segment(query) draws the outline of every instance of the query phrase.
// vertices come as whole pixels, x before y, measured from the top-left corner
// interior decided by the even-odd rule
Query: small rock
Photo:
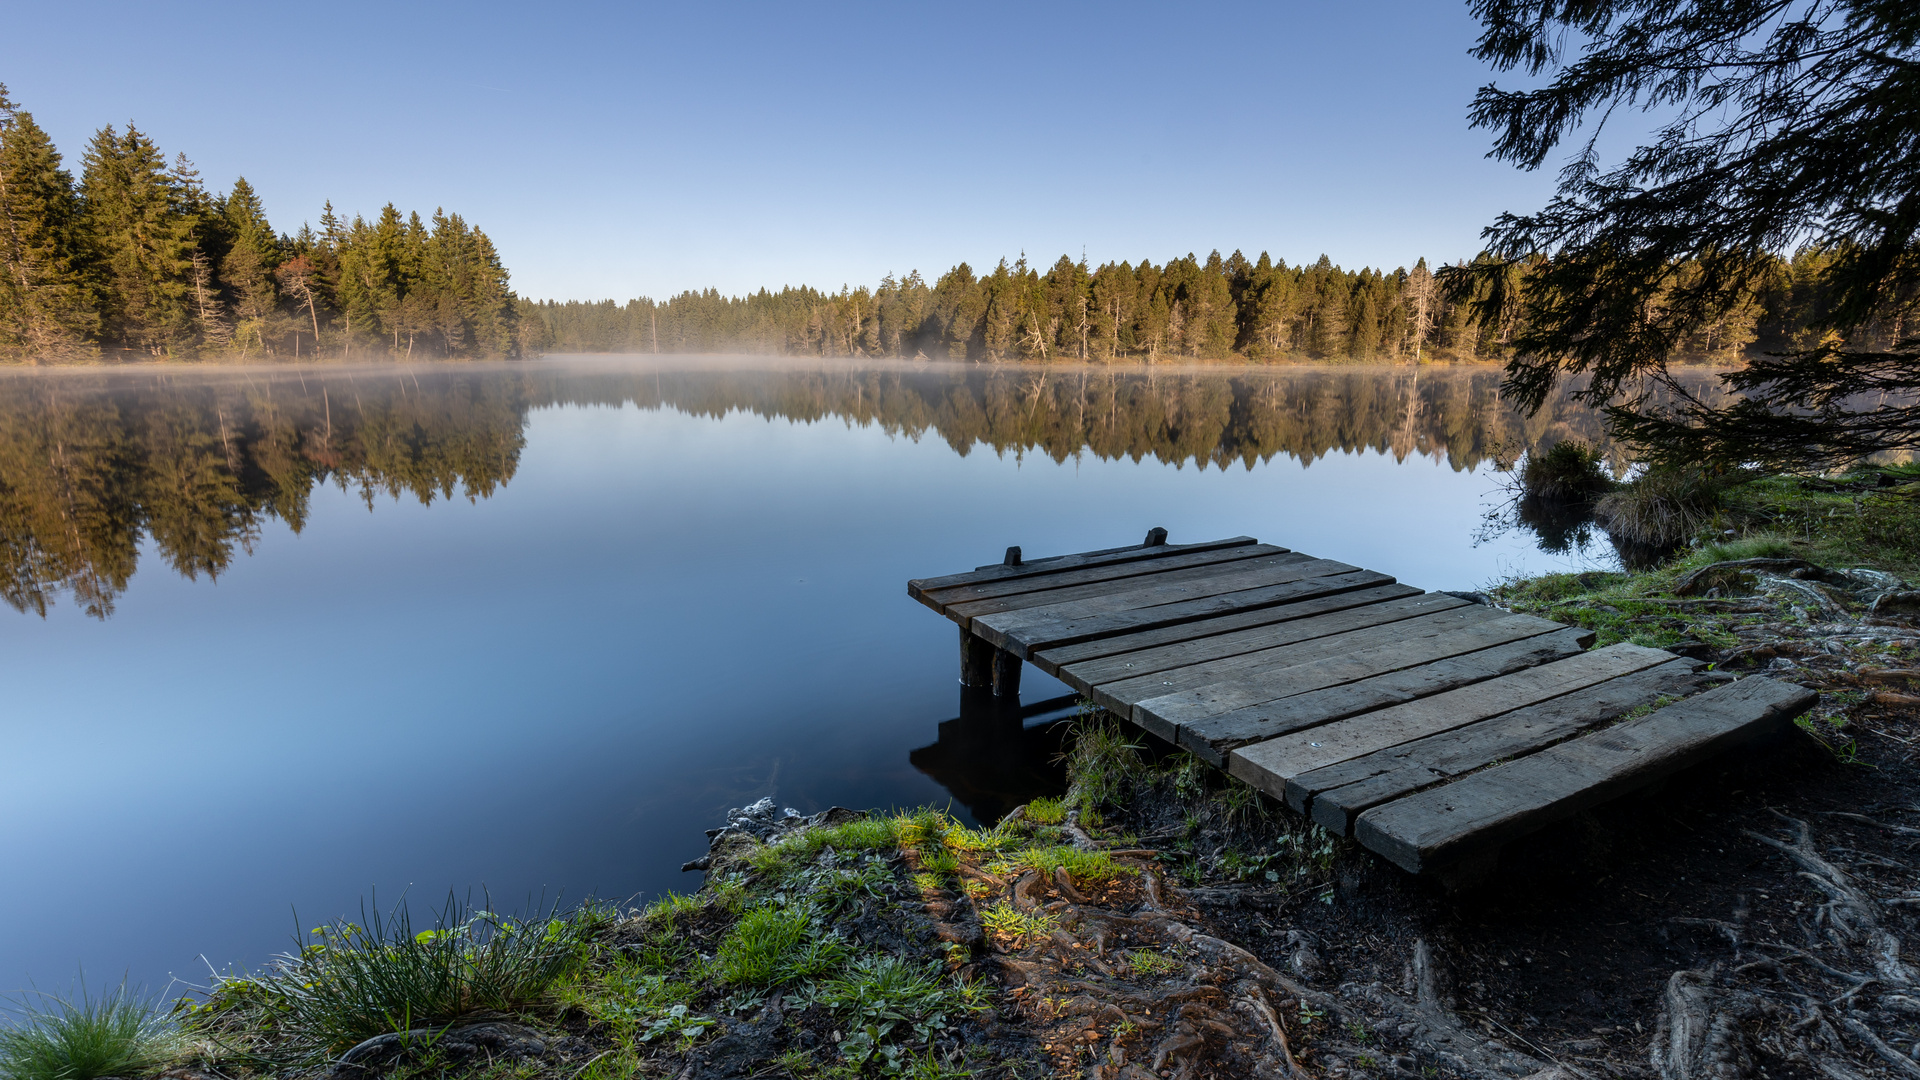
[[[748,806],[729,810],[726,815],[727,824],[719,829],[706,830],[709,846],[709,854],[683,864],[682,872],[709,869],[713,855],[726,837],[738,834],[750,835],[763,842],[769,842],[808,828],[839,825],[865,817],[860,812],[837,806],[810,816],[804,816],[791,806],[778,811],[772,797],[765,797]]]
[[[489,1064],[499,1060],[522,1060],[549,1056],[550,1048],[540,1033],[523,1025],[507,1022],[486,1022],[450,1029],[423,1028],[400,1033],[390,1033],[366,1040],[341,1055],[327,1075],[335,1080],[346,1080],[379,1074],[394,1062],[410,1059],[430,1048],[448,1061],[459,1062],[482,1059]]]

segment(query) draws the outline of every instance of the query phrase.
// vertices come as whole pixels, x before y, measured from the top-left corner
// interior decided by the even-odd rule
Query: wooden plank
[[[1277,570],[1315,561],[1312,557],[1262,545],[1247,550],[1258,550],[1256,557],[1240,559],[1223,565],[1202,565],[1112,580],[1091,582],[1054,589],[944,604],[941,609],[951,618],[969,620],[979,615],[1030,608],[1047,607],[1103,597],[1140,594],[1145,596],[1151,589],[1238,577],[1248,577],[1263,582]],[[1135,601],[1125,601],[1126,606],[1140,606]]]
[[[1221,765],[1227,752],[1239,746],[1452,689],[1577,654],[1593,642],[1592,631],[1562,627],[1548,633],[1348,683],[1281,698],[1271,698],[1230,711],[1185,718],[1168,703],[1144,702],[1135,706],[1130,717],[1147,730],[1185,745],[1212,764]],[[1164,718],[1158,710],[1164,706],[1172,716]]]
[[[1017,610],[999,611],[980,616],[962,615],[959,608],[948,608],[949,618],[968,618],[966,624],[976,633],[1008,651],[1020,652],[996,641],[1026,625],[1111,612],[1130,611],[1355,571],[1347,564],[1290,554],[1251,560],[1235,570],[1218,569],[1209,574],[1179,571],[1116,583],[1084,586],[1063,593],[1087,590],[1091,595]],[[1000,605],[1007,601],[988,601]]]
[[[1030,560],[1017,567],[997,565],[982,567],[974,571],[908,581],[909,595],[919,601],[924,591],[962,584],[1048,575],[1083,567],[1157,559],[1186,553],[1256,544],[1253,537],[1240,536],[1223,540],[1183,545],[1164,544],[1153,547],[1138,545]]]
[[[1114,695],[1131,694],[1131,703],[1169,724],[1180,725],[1311,691],[1367,678],[1562,629],[1558,624],[1479,605],[1468,605],[1463,608],[1311,642],[1265,654],[1255,654],[1101,687]]]
[[[1293,604],[1395,584],[1390,576],[1350,567],[1332,572],[1306,572],[1299,578],[1270,585],[1128,609],[1070,607],[1063,610],[1032,610],[984,616],[972,621],[971,630],[991,644],[1031,659],[1036,651],[1095,641],[1122,633],[1175,627],[1199,620]],[[1420,590],[1407,589],[1408,596]]]
[[[1361,843],[1405,869],[1416,873],[1446,866],[1695,764],[1741,741],[1784,726],[1816,702],[1816,694],[1797,686],[1761,677],[1751,677],[1721,686],[1643,717],[1575,738],[1537,753],[1365,811],[1356,821],[1355,836]]]
[[[1355,630],[1399,621],[1466,606],[1469,602],[1447,594],[1425,594],[1366,605],[1357,605],[1341,611],[1189,639],[1161,646],[1129,651],[1064,666],[1061,670],[1088,684],[1097,684],[1157,673]]]
[[[1272,545],[1252,544],[1193,552],[1184,552],[1160,558],[1102,564],[1059,571],[1054,573],[956,585],[921,591],[922,601],[943,606],[1035,592],[1042,592],[1097,582],[1159,574],[1174,570],[1230,563],[1266,555],[1288,553],[1288,549]]]
[[[1289,778],[1282,797],[1326,828],[1350,836],[1355,818],[1365,810],[1447,781],[1500,760],[1523,756],[1615,719],[1631,709],[1656,703],[1661,697],[1681,697],[1701,690],[1705,681],[1697,661],[1676,658],[1664,664],[1462,728],[1416,740]]]
[[[1052,674],[1063,666],[1240,631],[1423,594],[1419,589],[1399,584],[1389,584],[1313,597],[1303,601],[1239,611],[1224,615],[1144,630],[1121,633],[1069,645],[1050,646],[1044,651],[1029,653],[1028,660]]]
[[[1369,713],[1241,747],[1230,753],[1229,772],[1283,799],[1290,780],[1300,774],[1536,704],[1621,676],[1673,661],[1673,654],[1624,643]]]
[[[1288,644],[1287,631],[1299,631],[1296,625],[1277,629],[1275,647],[1200,662],[1136,677],[1114,678],[1087,691],[1104,707],[1123,713],[1134,703],[1194,691],[1216,694],[1260,689],[1263,701],[1329,684],[1321,680],[1352,681],[1323,672],[1325,664],[1358,657],[1369,675],[1433,659],[1434,640],[1451,637],[1478,625],[1514,617],[1497,609],[1470,603],[1442,606],[1442,600],[1458,599],[1440,593],[1415,599],[1427,603],[1429,610],[1383,625],[1363,626],[1328,635],[1313,635]]]

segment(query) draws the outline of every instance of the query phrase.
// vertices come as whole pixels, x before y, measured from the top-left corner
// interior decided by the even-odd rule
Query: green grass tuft
[[[1659,467],[1650,469],[1623,488],[1601,497],[1595,504],[1594,517],[1616,540],[1654,550],[1670,549],[1690,541],[1710,527],[1725,504],[1726,481],[1689,468]]]
[[[945,1026],[948,1019],[984,1008],[983,995],[971,987],[956,982],[945,975],[938,960],[919,965],[887,954],[858,958],[843,973],[821,981],[813,999],[834,1012],[862,1024],[894,1021]]]
[[[849,950],[843,941],[820,932],[811,911],[799,906],[785,907],[768,905],[747,911],[720,945],[716,955],[719,975],[728,984],[753,987],[770,987],[832,971],[847,960]]]
[[[1121,721],[1088,702],[1084,702],[1070,734],[1071,747],[1065,755],[1068,773],[1073,782],[1065,802],[1088,818],[1096,817],[1100,807],[1119,804],[1131,795],[1135,784],[1147,777],[1148,771],[1140,752],[1141,745],[1131,741],[1131,735]]]
[[[470,1014],[514,1011],[535,1003],[580,960],[586,946],[610,922],[610,912],[592,907],[561,915],[556,908],[526,920],[504,917],[450,900],[429,929],[416,932],[404,905],[384,919],[375,910],[366,927],[341,920],[312,931],[317,941],[283,957],[264,975],[219,978],[206,1001],[191,1012],[192,1022],[214,1033],[263,1039],[263,1053],[273,1060],[313,1064],[376,1035],[416,1028],[444,1026]]]
[[[16,1004],[17,1023],[0,1029],[0,1078],[7,1080],[95,1080],[100,1077],[133,1077],[158,1070],[178,1048],[178,1032],[161,1015],[153,1003],[138,998],[123,985],[98,1000],[87,995],[83,985],[78,1001],[37,994]]]
[[[893,820],[898,847],[925,853],[943,846],[946,833],[953,824],[945,814],[930,808],[923,809],[900,815]]]
[[[630,1025],[653,1021],[676,1005],[690,1004],[699,994],[698,979],[703,970],[687,949],[671,952],[648,952],[616,958],[605,970],[577,973],[557,984],[552,993],[553,1002],[563,1008],[577,1009],[599,1022]]]
[[[1696,553],[1685,560],[1691,566],[1753,558],[1776,558],[1799,557],[1791,541],[1781,537],[1763,534],[1736,539],[1708,543],[1699,548]]]
[[[989,934],[1011,939],[1013,946],[1017,948],[1045,938],[1056,928],[1057,922],[1052,915],[1040,911],[1030,915],[1020,911],[1009,903],[1001,902],[982,909],[980,913],[983,926]]]
[[[942,875],[957,873],[961,864],[958,854],[944,845],[923,850],[921,854],[921,863],[927,871]]]
[[[1128,966],[1137,974],[1152,975],[1164,975],[1173,974],[1183,971],[1185,966],[1181,960],[1165,953],[1140,950],[1134,950],[1126,954]]]
[[[1064,868],[1071,879],[1077,883],[1095,883],[1109,881],[1123,874],[1138,874],[1137,868],[1116,864],[1107,852],[1081,850],[1070,845],[1032,847],[1012,853],[989,866],[989,872],[1002,876],[1019,874],[1031,868],[1049,876],[1057,868]]]
[[[1057,825],[1064,822],[1067,808],[1060,798],[1036,798],[1027,804],[1026,817],[1033,822],[1040,825]]]

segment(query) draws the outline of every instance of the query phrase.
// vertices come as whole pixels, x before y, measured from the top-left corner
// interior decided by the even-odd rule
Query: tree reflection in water
[[[316,484],[358,491],[371,508],[377,496],[482,500],[514,477],[531,408],[562,405],[634,406],[716,417],[736,411],[803,422],[837,419],[914,439],[937,437],[959,453],[1042,454],[1058,462],[1083,454],[1207,467],[1253,466],[1283,454],[1304,461],[1364,450],[1441,459],[1462,470],[1576,436],[1610,452],[1598,416],[1561,395],[1530,419],[1498,402],[1499,369],[1478,367],[1130,367],[794,362],[650,357],[642,359],[427,366],[18,370],[0,377],[0,595],[18,611],[43,614],[62,591],[91,616],[105,619],[132,577],[143,538],[181,575],[216,577],[253,544],[267,518],[300,531]],[[1553,544],[1573,526],[1521,517]]]

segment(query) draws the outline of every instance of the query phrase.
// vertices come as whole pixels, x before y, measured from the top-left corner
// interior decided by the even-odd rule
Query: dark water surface
[[[369,891],[430,901],[485,886],[501,907],[538,895],[625,897],[699,884],[679,871],[726,809],[768,795],[799,810],[936,803],[988,819],[1053,781],[1037,748],[1055,736],[1018,716],[952,722],[960,711],[954,626],[906,598],[906,579],[975,567],[1018,543],[1030,557],[1135,542],[1159,524],[1179,543],[1242,534],[1385,571],[1424,588],[1471,588],[1516,571],[1591,564],[1588,556],[1544,553],[1526,533],[1475,541],[1499,487],[1490,456],[1598,428],[1590,414],[1563,405],[1527,422],[1496,406],[1498,371],[1394,368],[1082,369],[623,358],[484,366],[63,369],[0,373],[0,629],[0,868],[0,987],[64,988],[83,964],[90,981],[204,982],[208,966],[258,965],[304,925],[354,911]],[[1029,668],[1024,701],[1053,699],[1066,688]]]

